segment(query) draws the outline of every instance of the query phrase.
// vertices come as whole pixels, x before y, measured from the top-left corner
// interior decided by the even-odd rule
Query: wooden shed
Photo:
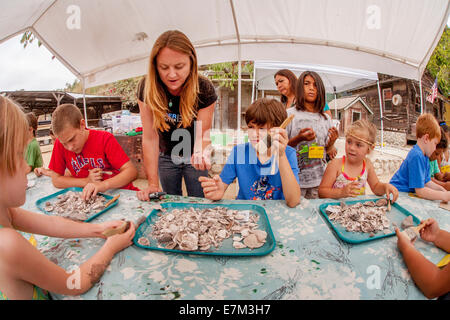
[[[357,96],[348,96],[336,99],[329,102],[328,104],[334,118],[340,120],[339,129],[339,135],[343,136],[345,132],[347,127],[351,125],[352,122],[362,119],[372,121],[373,116],[373,112],[366,102],[361,97],[356,95]]]
[[[418,81],[381,74],[379,74],[381,99],[384,131],[405,132],[407,136],[407,140],[415,141],[415,123],[421,114],[420,89]],[[423,97],[423,112],[433,114],[437,120],[445,119],[446,108],[445,104],[448,100],[439,92],[433,104],[426,100],[426,96],[430,95],[434,79],[426,69],[422,77]],[[356,95],[362,97],[367,104],[371,106],[374,113],[372,121],[381,130],[380,111],[380,97],[376,81],[353,89],[347,90],[345,94]],[[333,108],[331,104],[329,108]]]

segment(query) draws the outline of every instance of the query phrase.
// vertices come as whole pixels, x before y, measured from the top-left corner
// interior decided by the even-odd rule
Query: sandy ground
[[[407,154],[411,148],[411,146],[401,147],[393,147],[385,146],[382,153],[380,148],[376,148],[369,156],[370,159],[405,159]],[[44,162],[44,166],[47,168],[50,161],[53,145],[41,145],[41,150]],[[236,182],[233,182],[228,188],[224,196],[224,199],[235,199],[238,191]],[[342,157],[345,153],[345,142],[343,138],[339,138],[335,145],[338,151],[337,157]],[[138,179],[133,182],[135,186],[139,188],[143,188],[147,186],[147,179]],[[378,177],[381,182],[389,182],[391,175],[384,175]],[[183,195],[186,196],[187,194],[185,185],[183,180],[182,190],[183,188]],[[366,190],[366,194],[373,194],[369,186]]]

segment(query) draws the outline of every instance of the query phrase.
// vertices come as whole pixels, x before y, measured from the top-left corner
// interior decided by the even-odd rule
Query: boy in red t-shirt
[[[140,190],[133,186],[132,182],[137,176],[137,170],[112,134],[104,131],[85,129],[85,122],[79,109],[73,104],[63,104],[56,108],[52,115],[52,129],[56,138],[49,167],[55,173],[52,177],[53,185],[58,188],[83,187],[82,198],[86,200],[100,192],[118,188],[134,190]],[[63,176],[66,168],[70,171],[71,176]]]

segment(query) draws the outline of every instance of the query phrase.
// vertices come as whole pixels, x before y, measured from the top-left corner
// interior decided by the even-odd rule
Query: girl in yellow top
[[[366,120],[358,120],[351,125],[347,131],[346,136],[345,151],[346,155],[341,158],[336,158],[329,163],[326,169],[319,187],[319,198],[338,198],[353,197],[365,194],[366,183],[368,183],[373,193],[379,196],[386,194],[389,198],[392,193],[394,203],[398,197],[398,190],[390,184],[380,182],[376,174],[373,166],[370,160],[366,156],[375,148],[376,130],[375,125]]]
[[[61,238],[73,238],[104,237],[101,233],[110,227],[119,227],[123,221],[112,221],[99,224],[80,223],[59,217],[33,213],[20,208],[25,202],[27,182],[26,174],[27,170],[27,164],[24,157],[24,152],[28,139],[28,123],[24,114],[16,104],[10,99],[0,96],[0,299],[43,299],[47,298],[45,290],[66,295],[79,295],[89,290],[100,278],[115,254],[130,245],[135,232],[134,224],[126,233],[109,237],[100,250],[80,266],[78,270],[69,273],[49,260],[34,246],[21,235],[18,231],[34,234],[38,234]],[[79,284],[76,288],[67,287],[68,280],[76,272],[80,275]]]

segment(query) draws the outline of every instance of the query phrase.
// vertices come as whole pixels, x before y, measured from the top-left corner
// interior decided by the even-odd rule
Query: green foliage
[[[103,86],[97,87],[99,88],[96,94],[101,95],[122,96],[123,106],[128,107],[137,104],[137,86],[142,77],[135,77],[131,78],[114,82]]]
[[[23,44],[24,48],[25,48],[35,40],[36,38],[32,32],[30,31],[26,31],[22,36],[20,43]],[[39,48],[42,44],[42,43],[38,38],[38,46]]]
[[[445,97],[446,96],[448,98],[450,94],[450,28],[446,27],[439,42],[434,51],[427,65],[427,69],[431,74],[434,78],[438,77],[438,84],[439,88]]]
[[[142,77],[134,77],[136,78],[131,78],[117,81],[115,82],[86,89],[86,94],[106,96],[118,96],[122,97],[123,105],[125,107],[129,107],[137,104],[137,99],[136,94],[137,86],[139,82]],[[82,86],[79,80],[75,80],[72,84],[66,82],[66,87],[63,91],[77,93],[82,93]]]
[[[214,79],[219,80],[219,86],[227,87],[234,91],[234,86],[238,79],[238,62],[237,61],[233,62],[229,62],[206,65],[207,71],[213,71],[208,73],[208,77],[212,80]],[[248,72],[252,78],[253,76],[253,71],[254,65],[253,61],[241,61],[241,72]]]

